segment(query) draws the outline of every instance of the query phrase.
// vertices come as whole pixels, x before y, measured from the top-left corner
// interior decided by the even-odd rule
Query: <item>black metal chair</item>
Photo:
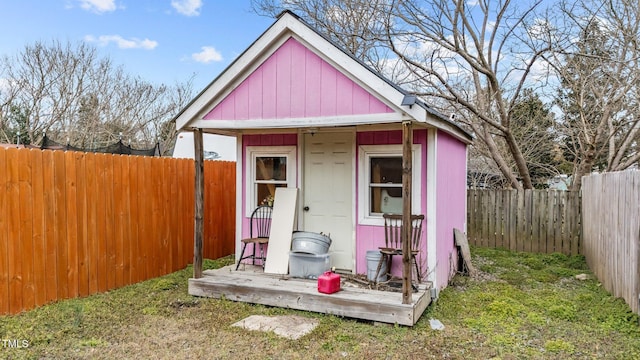
[[[236,268],[237,271],[242,260],[249,259],[253,259],[253,265],[255,265],[256,259],[261,260],[263,268],[266,257],[264,250],[265,245],[268,244],[271,224],[271,220],[273,208],[267,205],[259,205],[253,212],[250,219],[250,237],[241,240],[242,244],[242,250]],[[248,244],[253,244],[253,251],[251,255],[244,256],[245,251]],[[259,256],[256,256],[256,247],[259,247]]]
[[[387,271],[390,275],[393,256],[398,255],[402,256],[402,239],[401,235],[402,223],[402,214],[387,214],[383,214],[385,229],[385,247],[379,247],[381,255],[380,260],[378,264],[374,281],[377,281],[384,261],[387,261]],[[421,274],[417,260],[417,256],[420,251],[420,244],[423,220],[425,215],[411,215],[411,221],[412,227],[410,237],[411,258],[414,263],[416,272],[416,277],[419,283],[421,280]]]

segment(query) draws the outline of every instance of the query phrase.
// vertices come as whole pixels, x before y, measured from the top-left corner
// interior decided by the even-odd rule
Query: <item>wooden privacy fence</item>
[[[580,250],[581,226],[580,195],[576,192],[549,190],[468,190],[467,201],[468,238],[470,243],[477,246],[494,247],[500,247],[516,251],[524,251],[538,253],[549,253],[578,254]]]
[[[102,292],[166,274],[183,268],[193,261],[194,218],[194,160],[70,152],[0,148],[0,314],[12,314],[54,301]],[[205,166],[205,228],[204,257],[215,258],[234,253],[235,203],[235,163],[206,161]]]
[[[583,195],[583,252],[590,268],[605,288],[615,296],[624,298],[635,313],[640,312],[640,182],[640,171],[626,171],[593,175],[584,178],[582,187]]]

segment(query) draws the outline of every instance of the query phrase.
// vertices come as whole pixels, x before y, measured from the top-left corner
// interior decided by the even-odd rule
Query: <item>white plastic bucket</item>
[[[387,263],[383,261],[377,280],[375,280],[376,271],[382,255],[379,250],[369,250],[366,252],[367,272],[367,279],[370,281],[382,282],[387,280]]]

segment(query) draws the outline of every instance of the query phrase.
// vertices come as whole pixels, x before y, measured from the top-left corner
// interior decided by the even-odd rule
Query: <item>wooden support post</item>
[[[194,145],[195,167],[195,209],[194,250],[193,275],[196,279],[202,277],[203,249],[204,223],[203,219],[204,205],[204,166],[203,143],[203,133],[202,129],[196,129],[194,132]]]
[[[412,300],[412,294],[411,247],[410,242],[412,223],[411,219],[412,211],[412,154],[413,134],[411,121],[405,121],[402,123],[403,135],[403,160],[402,164],[403,170],[402,177],[403,191],[402,196],[403,200],[402,223],[401,235],[402,239],[403,283],[402,281],[403,304],[411,304]]]

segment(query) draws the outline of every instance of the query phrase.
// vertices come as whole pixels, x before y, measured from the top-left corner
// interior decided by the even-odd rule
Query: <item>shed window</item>
[[[250,214],[257,206],[265,204],[272,205],[275,197],[275,190],[279,187],[295,187],[295,147],[271,147],[253,146],[247,148],[247,162],[249,171],[247,173],[247,196],[246,211]]]
[[[255,159],[255,168],[254,174],[256,175],[254,180],[257,197],[255,198],[257,205],[268,204],[272,204],[275,194],[275,189],[278,187],[287,187],[287,160],[286,156],[257,156]]]
[[[359,223],[365,225],[382,225],[382,213],[401,213],[403,204],[402,197],[402,145],[364,145],[359,147],[359,193],[358,211],[359,215]],[[412,180],[413,178],[412,205],[413,213],[421,213],[421,186],[420,182],[421,174],[421,163],[420,144],[413,145]]]
[[[371,214],[394,213],[401,213],[402,209],[402,156],[377,156],[369,158],[370,171],[369,178],[370,179],[369,186],[369,210]]]

